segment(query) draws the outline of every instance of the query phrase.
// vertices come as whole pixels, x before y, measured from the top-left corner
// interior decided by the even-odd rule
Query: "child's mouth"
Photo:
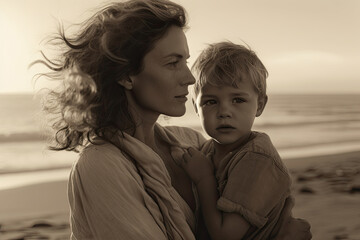
[[[233,126],[229,125],[222,125],[218,127],[217,126],[216,130],[225,130],[223,131],[230,130],[234,130],[235,128]]]

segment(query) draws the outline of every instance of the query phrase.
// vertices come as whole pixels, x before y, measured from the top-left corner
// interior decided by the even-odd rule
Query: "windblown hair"
[[[199,56],[192,67],[192,72],[194,73],[196,80],[193,90],[194,96],[196,98],[202,88],[207,84],[218,87],[223,86],[229,86],[238,87],[237,83],[247,78],[252,81],[254,87],[261,99],[266,97],[266,79],[268,76],[267,70],[254,51],[247,47],[229,42],[218,42],[220,43],[210,44]]]
[[[44,102],[44,111],[54,117],[51,124],[56,133],[54,138],[55,142],[49,149],[58,150],[78,151],[95,137],[99,137],[105,140],[110,141],[109,133],[115,134],[116,131],[129,131],[134,134],[136,124],[129,110],[124,88],[118,82],[131,76],[140,73],[143,67],[143,58],[154,46],[155,42],[163,36],[171,26],[186,27],[186,13],[182,6],[167,0],[131,0],[124,2],[110,3],[86,21],[81,24],[78,33],[70,36],[65,35],[63,27],[59,28],[58,34],[49,41],[53,45],[62,46],[60,54],[54,59],[48,59],[42,51],[43,58],[32,63],[32,65],[38,63],[46,65],[51,71],[50,73],[42,73],[37,75],[61,81],[62,89],[50,90]]]

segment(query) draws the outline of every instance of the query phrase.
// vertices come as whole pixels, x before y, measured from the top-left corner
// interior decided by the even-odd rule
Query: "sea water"
[[[262,115],[255,120],[254,130],[265,132],[269,135],[282,157],[286,159],[307,156],[335,153],[349,151],[360,150],[360,95],[349,94],[337,95],[274,95],[269,95],[269,101]],[[46,132],[48,127],[44,121],[45,117],[42,113],[39,99],[29,94],[19,94],[17,95],[0,95],[0,179],[10,179],[16,175],[31,171],[69,168],[77,158],[77,154],[65,151],[57,152],[47,150]],[[162,116],[158,119],[161,125],[174,125],[190,127],[201,132],[207,137],[201,128],[199,119],[194,111],[190,100],[186,103],[188,112],[181,118],[173,118]]]

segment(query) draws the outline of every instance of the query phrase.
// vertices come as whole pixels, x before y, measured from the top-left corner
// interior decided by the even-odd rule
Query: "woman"
[[[178,163],[185,149],[191,146],[199,149],[204,141],[202,135],[188,128],[172,127],[162,127],[156,123],[160,114],[171,116],[182,116],[185,112],[185,104],[188,93],[188,86],[195,82],[186,62],[189,52],[183,29],[186,25],[185,10],[180,6],[167,0],[131,0],[127,2],[110,4],[85,22],[77,35],[68,38],[62,30],[57,38],[65,47],[59,58],[55,60],[46,59],[42,62],[50,67],[54,72],[44,75],[54,79],[61,79],[63,84],[60,90],[50,92],[45,108],[49,113],[60,115],[52,125],[56,131],[54,150],[81,151],[80,158],[74,165],[70,175],[68,191],[71,213],[71,239],[195,239],[195,232],[199,239],[205,237],[199,215],[197,199],[190,180]],[[301,232],[310,233],[308,224],[292,219],[288,211],[283,214],[282,230],[278,233],[279,239],[307,239]]]

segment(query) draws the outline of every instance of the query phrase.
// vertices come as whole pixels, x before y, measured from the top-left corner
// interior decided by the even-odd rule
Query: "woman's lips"
[[[175,96],[176,99],[182,102],[186,102],[187,100],[187,96],[186,98],[187,94],[185,94],[183,95]]]

